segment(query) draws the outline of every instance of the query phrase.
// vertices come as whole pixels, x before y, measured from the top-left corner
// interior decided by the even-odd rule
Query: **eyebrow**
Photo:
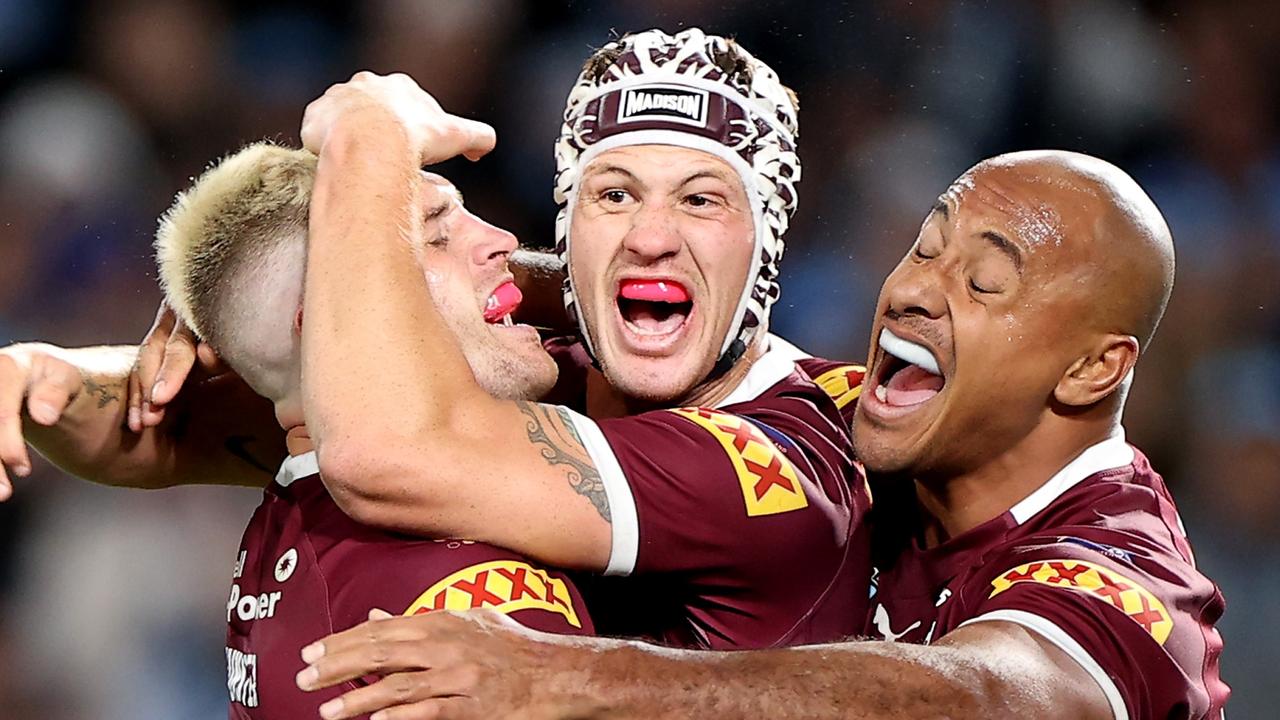
[[[589,171],[586,176],[593,176],[601,174],[614,173],[621,174],[635,181],[636,176],[628,170],[618,165],[612,164],[600,166]]]
[[[699,179],[708,178],[718,180],[725,182],[730,182],[729,178],[722,172],[710,169],[704,169],[693,173],[683,179],[678,185],[682,186]]]
[[[982,232],[980,236],[986,240],[1010,258],[1014,264],[1018,273],[1022,272],[1024,262],[1021,250],[1012,241],[1000,234],[994,231],[987,230]]]

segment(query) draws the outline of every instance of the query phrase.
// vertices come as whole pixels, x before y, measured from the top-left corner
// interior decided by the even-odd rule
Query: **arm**
[[[308,147],[320,153],[310,213],[308,260],[302,333],[304,409],[326,486],[345,511],[362,523],[418,534],[467,537],[511,548],[551,565],[599,569],[605,567],[610,547],[609,509],[597,472],[562,409],[494,399],[478,385],[462,353],[434,305],[415,251],[423,246],[422,210],[415,189],[419,165],[483,146],[485,139],[458,125],[467,122],[444,114],[411,80],[360,75],[352,82],[332,89],[309,107],[303,134]],[[422,117],[410,123],[390,108],[419,102]]]
[[[377,619],[307,647],[302,655],[311,665],[298,676],[303,689],[325,687],[370,671],[396,674],[330,702],[330,720],[387,708],[396,720],[433,717],[468,718],[760,718],[991,718],[1100,719],[1110,717],[1110,709],[1097,684],[1063,652],[1016,625],[991,621],[955,630],[930,647],[886,642],[855,642],[777,650],[719,653],[668,650],[628,641],[567,639],[522,630],[489,615],[450,616],[441,614],[413,618]]]
[[[108,347],[65,349],[43,344],[24,344],[0,350],[0,461],[17,475],[26,475],[32,466],[24,445],[26,441],[64,471],[102,484],[138,488],[158,488],[181,484],[242,484],[260,486],[267,482],[282,455],[279,428],[269,424],[271,409],[232,374],[194,383],[180,394],[171,415],[137,434],[126,429],[126,391],[138,351],[132,347]],[[12,490],[0,474],[0,492],[6,496]],[[202,409],[198,415],[190,411],[197,404]]]

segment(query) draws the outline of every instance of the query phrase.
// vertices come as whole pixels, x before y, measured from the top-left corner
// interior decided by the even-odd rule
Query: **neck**
[[[752,367],[765,352],[765,340],[761,338],[754,341],[740,359],[726,372],[713,380],[694,387],[678,404],[688,406],[713,407],[728,397],[743,381]]]
[[[684,407],[713,407],[724,400],[741,384],[752,367],[766,351],[763,337],[754,342],[737,362],[725,373],[712,380],[696,385],[683,395],[658,403],[626,396],[609,384],[604,375],[593,369],[588,373],[587,390],[587,403],[588,415],[595,418],[619,417],[661,408]]]
[[[1118,417],[1110,418],[1107,422],[1083,421],[1078,418],[1052,416],[1039,424],[1015,445],[973,469],[957,473],[918,477],[915,482],[916,494],[923,513],[925,546],[931,547],[964,533],[1005,513],[1040,487],[1086,449],[1112,436],[1119,425]]]

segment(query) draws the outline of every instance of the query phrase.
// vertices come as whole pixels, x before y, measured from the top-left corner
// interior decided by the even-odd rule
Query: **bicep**
[[[327,474],[322,459],[321,474],[340,506],[360,522],[416,535],[465,538],[503,547],[549,565],[595,571],[605,569],[611,548],[611,503],[598,469],[569,413],[561,407],[534,403],[493,401],[468,408],[466,417],[449,431],[387,444],[379,459],[347,464],[349,477],[342,480]],[[371,469],[370,477],[361,477],[360,467]]]
[[[983,672],[975,677],[993,697],[992,705],[1004,707],[1009,718],[1031,717],[1068,720],[1106,720],[1115,716],[1108,697],[1092,669],[1086,666],[1093,662],[1083,650],[1048,631],[1032,629],[1024,624],[1000,620],[987,620],[961,626],[937,641],[934,645],[962,652]]]

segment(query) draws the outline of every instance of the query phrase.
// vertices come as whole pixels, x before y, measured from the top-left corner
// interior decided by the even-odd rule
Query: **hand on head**
[[[380,117],[396,124],[403,130],[421,166],[432,165],[460,155],[474,161],[491,151],[497,142],[494,129],[487,124],[453,115],[444,111],[436,100],[407,75],[400,73],[384,76],[365,71],[356,74],[347,82],[333,85],[319,98],[307,105],[302,122],[301,137],[304,148],[318,155],[336,129],[342,127],[359,128],[369,117]]]

